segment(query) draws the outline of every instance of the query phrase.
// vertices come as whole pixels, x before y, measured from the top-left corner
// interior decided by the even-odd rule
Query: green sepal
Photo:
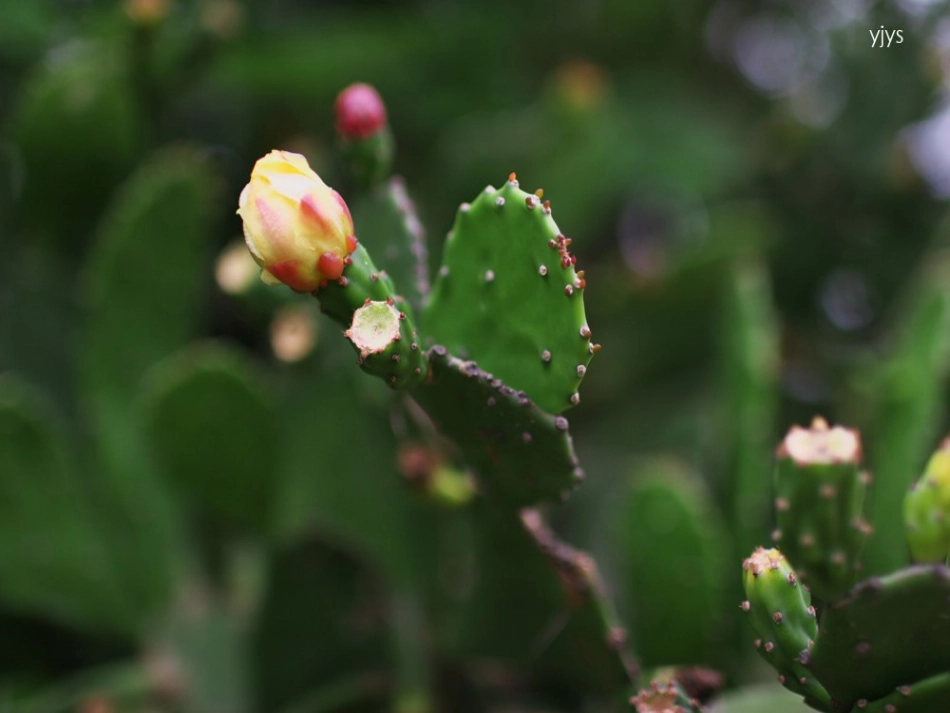
[[[339,148],[349,181],[354,187],[364,189],[371,188],[385,179],[391,171],[394,154],[394,141],[389,127],[385,126],[374,134],[365,138],[353,138],[339,137]]]

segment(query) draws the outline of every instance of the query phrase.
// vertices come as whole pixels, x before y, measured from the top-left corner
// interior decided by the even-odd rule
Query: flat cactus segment
[[[621,501],[616,512],[618,553],[622,566],[618,579],[623,587],[618,599],[639,657],[645,666],[713,664],[720,660],[727,609],[727,597],[729,538],[720,515],[702,481],[676,460],[657,459],[640,464],[627,491],[615,494]]]
[[[913,277],[902,307],[895,313],[893,342],[888,359],[882,364],[870,384],[869,403],[874,417],[869,444],[868,463],[877,483],[870,495],[867,518],[874,528],[865,556],[866,575],[886,575],[908,564],[908,553],[903,539],[904,525],[901,508],[895,506],[904,496],[929,454],[945,407],[944,388],[950,377],[950,250],[947,246],[950,222],[943,222],[936,245],[923,256],[921,273]]]
[[[27,613],[88,631],[134,638],[141,634],[152,611],[138,610],[116,569],[112,544],[100,526],[99,509],[88,498],[88,486],[73,469],[64,433],[36,392],[8,375],[0,378],[0,544],[0,602],[9,610]]]
[[[593,557],[559,540],[535,508],[514,512],[480,500],[468,510],[466,531],[471,533],[474,557],[471,563],[456,560],[459,573],[471,575],[471,583],[445,603],[445,624],[436,633],[446,638],[445,648],[453,660],[494,662],[517,675],[530,674],[534,690],[568,700],[576,699],[621,701],[631,695],[639,671],[628,652],[625,635],[604,592]],[[590,710],[617,710],[593,705]]]
[[[818,630],[816,614],[809,593],[783,555],[776,549],[766,549],[759,547],[743,564],[743,583],[747,599],[741,605],[758,637],[755,642],[756,650],[779,672],[779,681],[787,688],[824,707],[829,703],[828,694],[816,678],[804,665],[809,659]]]
[[[377,265],[389,275],[399,293],[418,311],[430,290],[427,246],[424,228],[418,218],[414,205],[407,192],[402,177],[393,177],[357,200],[352,206],[355,228],[361,242],[374,257]]]
[[[779,328],[773,304],[767,269],[761,260],[748,258],[735,261],[727,277],[721,311],[720,350],[721,394],[719,399],[723,406],[724,455],[722,483],[719,487],[723,508],[735,525],[735,552],[738,559],[767,538],[771,520],[771,482],[762,476],[771,468],[775,418],[779,401]]]
[[[929,562],[938,563],[946,561],[950,547],[950,522],[947,517],[950,509],[950,439],[944,441],[928,462],[924,475],[912,488],[905,498],[904,508],[907,542],[913,558],[916,562]]]
[[[847,598],[827,607],[822,615],[819,635],[808,668],[825,686],[838,710],[849,710],[861,699],[871,701],[890,695],[897,687],[909,685],[950,670],[950,619],[946,616],[950,590],[950,570],[941,565],[917,565],[882,578],[867,580],[854,589]]]
[[[162,362],[151,371],[146,382],[145,423],[148,441],[166,479],[176,490],[213,518],[217,524],[268,535],[271,529],[275,485],[273,473],[278,466],[280,453],[277,411],[264,382],[240,353],[220,345],[190,347]]]
[[[899,687],[888,696],[871,702],[861,699],[854,706],[851,713],[936,713],[950,710],[950,673],[944,673],[914,684]]]
[[[550,206],[535,195],[523,192],[513,178],[498,190],[489,187],[470,204],[463,204],[445,246],[444,260],[424,313],[423,330],[427,345],[442,344],[454,355],[474,360],[513,387],[525,391],[544,410],[556,414],[579,402],[578,388],[594,350],[584,310],[583,294],[586,284],[582,273],[575,272],[573,257],[569,253],[570,240],[561,233],[550,213]]]
[[[488,496],[518,507],[546,500],[559,499],[570,490],[583,475],[579,468],[565,418],[552,416],[538,408],[523,391],[517,391],[478,367],[475,363],[450,356],[442,346],[435,346],[428,352],[429,368],[426,383],[411,390],[411,395],[426,411],[442,434],[451,439],[460,449],[462,459],[476,471],[480,487]]]
[[[816,417],[810,428],[792,427],[780,445],[776,456],[775,479],[778,530],[775,538],[798,574],[820,600],[833,601],[847,593],[856,581],[859,554],[870,531],[862,516],[867,477],[862,471],[862,456],[860,436],[856,431],[839,426],[831,427],[822,419]]]

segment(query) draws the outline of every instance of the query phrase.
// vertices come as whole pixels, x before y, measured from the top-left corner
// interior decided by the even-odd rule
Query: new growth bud
[[[950,438],[947,438],[928,461],[924,474],[907,495],[904,502],[904,512],[907,540],[913,559],[919,562],[944,562],[950,552],[950,472]]]
[[[354,187],[369,188],[383,181],[390,173],[394,151],[393,139],[388,127],[386,109],[382,99],[374,88],[366,84],[353,84],[341,91],[337,98],[334,109],[336,129],[339,136],[341,152],[348,179]]]
[[[792,427],[779,446],[776,456],[775,483],[778,532],[777,541],[799,575],[819,598],[829,602],[842,597],[854,584],[859,566],[858,557],[870,530],[862,516],[866,485],[869,479],[862,469],[862,452],[860,434],[855,430],[839,426],[830,426],[824,419],[815,418],[809,428]]]
[[[334,107],[336,128],[341,137],[349,139],[367,139],[386,127],[387,117],[384,103],[378,92],[369,84],[355,83],[344,89],[338,96]]]
[[[299,154],[276,150],[257,160],[249,181],[240,195],[238,213],[243,220],[246,245],[262,271],[262,279],[270,284],[283,283],[298,292],[311,292],[341,277],[347,256],[355,250],[357,242],[353,232],[353,223],[347,205],[338,193],[326,185]]]

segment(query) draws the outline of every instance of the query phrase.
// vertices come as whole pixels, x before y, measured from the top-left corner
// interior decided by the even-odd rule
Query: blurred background
[[[545,511],[559,537],[594,554],[641,666],[692,665],[715,669],[729,688],[774,677],[750,657],[749,635],[735,621],[739,560],[769,536],[770,453],[784,430],[817,414],[862,428],[872,471],[919,469],[945,428],[946,378],[950,364],[950,226],[941,220],[950,188],[950,4],[934,0],[609,0],[481,1],[0,0],[0,642],[0,711],[570,711],[619,710],[629,682],[610,667],[611,648],[556,595],[557,579],[508,526],[483,511],[464,472],[434,476],[389,409],[386,390],[358,371],[337,326],[320,316],[314,300],[261,286],[242,248],[236,199],[256,159],[274,147],[302,152],[330,186],[343,187],[333,128],[333,98],[352,81],[371,82],[384,97],[397,144],[396,163],[426,229],[432,267],[459,205],[515,170],[525,190],[543,189],[587,276],[586,314],[602,350],[592,362],[570,423],[586,479],[568,501]],[[903,42],[872,46],[872,33],[883,27]]]

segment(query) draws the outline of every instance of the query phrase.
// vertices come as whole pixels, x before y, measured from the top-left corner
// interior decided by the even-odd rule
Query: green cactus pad
[[[758,548],[743,564],[743,583],[747,599],[741,605],[758,637],[755,642],[756,650],[779,672],[779,681],[787,688],[822,706],[828,704],[829,696],[818,679],[803,665],[808,661],[818,630],[815,610],[812,606],[809,593],[780,551],[773,549]]]
[[[722,520],[701,480],[693,476],[684,465],[672,460],[653,460],[640,465],[626,495],[617,492],[622,501],[616,512],[618,551],[622,565],[619,578],[623,585],[620,608],[631,628],[631,635],[642,663],[646,666],[712,664],[720,661],[727,607],[727,596],[729,540]]]
[[[950,670],[950,620],[947,616],[947,603],[950,598],[950,570],[941,565],[918,565],[885,577],[867,580],[854,589],[847,598],[827,607],[822,615],[820,630],[808,667],[827,689],[838,710],[850,710],[861,698],[871,701],[890,695],[897,687],[909,685]]]
[[[914,684],[905,686],[900,686],[888,696],[871,702],[861,699],[853,706],[852,713],[939,713],[950,710],[950,673],[944,673]]]
[[[568,249],[570,244],[551,217],[549,204],[521,190],[513,176],[501,189],[487,188],[470,204],[462,204],[445,246],[444,260],[424,313],[423,332],[427,345],[440,344],[459,357],[474,360],[514,388],[525,391],[543,409],[556,415],[579,401],[578,388],[594,350],[586,320],[583,301],[584,277],[575,271],[574,260]]]
[[[775,479],[778,530],[775,538],[801,578],[822,601],[832,601],[844,595],[855,582],[859,565],[858,558],[870,529],[861,517],[868,477],[862,472],[860,435],[856,431],[838,426],[831,428],[821,419],[816,418],[809,429],[793,427],[780,444],[776,458]]]
[[[891,330],[893,335],[887,360],[879,366],[871,381],[867,401],[874,416],[867,460],[876,484],[869,498],[867,518],[874,527],[865,556],[866,575],[886,575],[908,564],[908,552],[903,540],[904,524],[900,507],[895,506],[905,495],[932,448],[945,406],[944,388],[950,376],[950,251],[947,247],[950,221],[944,221],[938,231],[939,237],[935,246],[922,256],[922,270],[908,281],[909,289],[895,315]]]
[[[471,576],[471,585],[460,588],[445,605],[448,611],[439,635],[449,637],[445,645],[453,658],[474,661],[494,661],[517,673],[530,673],[538,688],[551,691],[563,701],[578,697],[617,700],[630,695],[639,671],[629,654],[625,634],[605,593],[593,557],[560,541],[535,509],[524,509],[520,514],[481,500],[467,511],[467,529],[474,543],[474,562],[454,559],[453,570],[463,577]]]
[[[73,469],[62,427],[47,410],[40,395],[7,375],[0,379],[0,529],[0,598],[5,608],[41,617],[84,630],[133,638],[142,632],[144,621],[131,600],[112,559],[114,553],[98,522],[95,504],[89,501],[87,486]]]
[[[360,241],[373,256],[378,266],[386,271],[398,291],[417,311],[421,310],[423,300],[429,293],[428,259],[424,228],[419,220],[413,203],[409,197],[402,177],[393,177],[354,202],[352,208],[356,233]]]
[[[907,542],[913,559],[918,562],[945,562],[950,551],[950,475],[950,440],[946,440],[931,458],[921,479],[912,488],[905,498],[904,508]]]
[[[490,497],[517,507],[562,497],[583,477],[574,452],[566,418],[545,413],[522,391],[517,391],[478,367],[475,363],[448,355],[444,347],[436,346],[428,352],[429,370],[425,384],[412,390],[412,396],[427,412],[443,435],[451,439],[461,451],[462,459],[476,471],[481,489]]]
[[[766,539],[771,526],[770,498],[772,490],[770,481],[762,475],[771,469],[775,417],[779,400],[779,329],[773,305],[767,270],[759,259],[736,260],[727,277],[721,312],[720,359],[723,442],[723,475],[719,489],[723,506],[735,527],[735,552],[738,559]]]
[[[147,379],[145,400],[146,434],[163,473],[179,493],[187,495],[203,512],[211,514],[218,524],[269,534],[274,485],[273,473],[278,465],[279,441],[277,413],[261,379],[239,353],[217,345],[205,345],[188,349],[155,366]]]

